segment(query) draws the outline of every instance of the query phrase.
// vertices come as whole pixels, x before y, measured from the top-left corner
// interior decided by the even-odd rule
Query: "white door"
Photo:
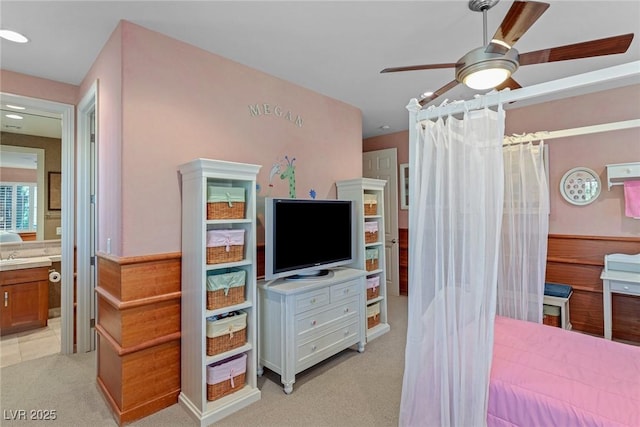
[[[386,288],[389,294],[397,296],[400,294],[399,289],[399,268],[398,207],[398,185],[397,162],[397,148],[386,149],[368,152],[363,153],[363,176],[369,178],[374,178],[388,181],[384,189],[384,205],[385,243],[386,278]]]
[[[96,118],[97,100],[97,86],[95,82],[78,105],[78,144],[77,148],[78,158],[77,223],[78,230],[77,237],[77,352],[84,352],[96,350],[95,334],[96,302],[95,288],[96,284],[96,258],[95,254],[97,226],[96,210],[97,164]]]

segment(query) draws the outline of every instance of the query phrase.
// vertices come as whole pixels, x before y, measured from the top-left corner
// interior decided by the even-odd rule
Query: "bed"
[[[487,425],[500,427],[515,426],[625,426],[640,427],[640,347],[611,341],[554,327],[497,316],[495,325],[493,358],[489,393]]]

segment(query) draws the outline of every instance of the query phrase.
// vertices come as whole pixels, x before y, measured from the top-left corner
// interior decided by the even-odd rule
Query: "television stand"
[[[258,375],[262,375],[264,366],[279,374],[286,394],[292,393],[296,374],[311,367],[335,354],[356,344],[358,353],[364,351],[366,341],[365,284],[366,271],[348,268],[331,269],[332,277],[311,277],[302,281],[291,281],[280,279],[270,282],[258,281],[260,310],[259,315],[259,354]]]

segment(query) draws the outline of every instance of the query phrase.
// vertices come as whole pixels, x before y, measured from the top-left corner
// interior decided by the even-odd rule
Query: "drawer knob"
[[[314,319],[311,323],[312,326],[315,326],[317,323],[316,319],[315,321]]]
[[[345,308],[344,311],[346,313],[350,312],[349,311],[349,308]]]
[[[317,348],[316,345],[313,345],[311,348],[312,351],[316,351]]]
[[[310,303],[313,304],[316,302],[316,299],[314,298],[310,300]]]
[[[347,336],[349,335],[349,330],[345,330],[344,335]]]
[[[348,294],[349,293],[349,289],[345,289],[344,292],[344,294]]]

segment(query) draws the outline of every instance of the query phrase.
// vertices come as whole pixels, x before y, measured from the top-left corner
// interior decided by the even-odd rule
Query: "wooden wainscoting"
[[[400,295],[408,296],[408,268],[409,258],[408,249],[409,245],[408,236],[408,229],[404,228],[400,228],[399,231],[399,289]]]
[[[96,327],[98,334],[98,367],[97,382],[109,405],[116,420],[120,425],[146,416],[177,403],[180,390],[181,284],[181,253],[176,253],[122,258],[98,253],[98,323]]]
[[[264,243],[260,243],[262,244],[257,244],[256,249],[257,255],[256,253],[257,261],[257,278],[260,279],[264,279],[265,273],[265,247]]]
[[[573,292],[569,305],[570,321],[575,330],[603,336],[603,298],[602,294],[603,284],[600,276],[604,266],[604,256],[613,253],[640,254],[640,238],[567,235],[549,234],[546,276],[546,282],[567,284],[572,286]],[[612,300],[613,338],[640,342],[640,297],[613,294]]]

